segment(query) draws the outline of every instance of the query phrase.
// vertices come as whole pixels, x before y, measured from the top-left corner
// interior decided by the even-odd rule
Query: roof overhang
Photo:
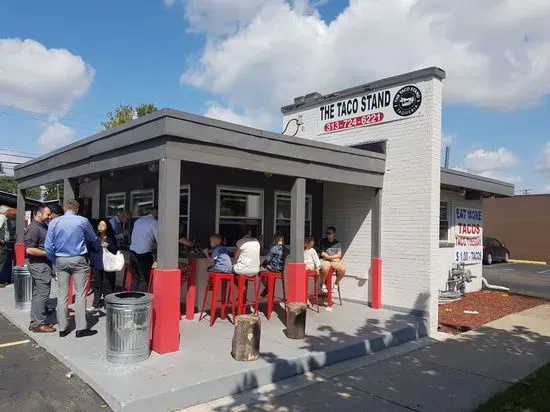
[[[171,157],[186,161],[303,178],[381,188],[385,169],[385,155],[378,153],[287,136],[168,109],[163,109],[154,113],[102,132],[29,161],[15,168],[15,177],[21,188],[27,188],[51,182],[149,163],[167,157]]]
[[[441,171],[441,187],[444,189],[458,191],[462,190],[479,192],[482,197],[490,197],[494,196],[499,197],[507,197],[514,196],[514,185],[509,183],[472,174],[459,171],[454,169],[442,168]]]

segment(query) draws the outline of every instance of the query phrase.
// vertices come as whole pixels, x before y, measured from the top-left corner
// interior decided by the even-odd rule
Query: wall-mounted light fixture
[[[149,172],[152,172],[153,173],[158,171],[158,164],[156,163],[151,163],[153,164],[149,164],[148,167]]]
[[[271,178],[272,177],[272,173],[266,173],[268,172],[264,173],[264,176],[268,178]]]

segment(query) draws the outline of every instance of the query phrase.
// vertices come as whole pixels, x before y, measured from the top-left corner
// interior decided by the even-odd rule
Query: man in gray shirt
[[[44,205],[39,205],[34,211],[34,219],[30,224],[24,238],[25,249],[28,260],[28,269],[31,275],[33,286],[33,294],[32,298],[29,330],[38,333],[49,333],[57,331],[52,325],[46,323],[46,303],[49,298],[51,289],[52,269],[51,262],[47,259],[44,247],[47,231],[47,224],[50,218],[50,209]]]

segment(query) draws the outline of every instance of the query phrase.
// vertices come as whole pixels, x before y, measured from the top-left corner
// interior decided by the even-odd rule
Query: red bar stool
[[[241,274],[237,275],[238,283],[238,304],[237,309],[239,315],[246,313],[246,307],[254,305],[254,315],[257,315],[258,311],[258,303],[257,299],[251,300],[248,299],[248,282],[253,282],[253,290],[255,295],[258,288],[257,280],[257,276],[252,276],[252,277]]]
[[[236,312],[235,309],[234,284],[234,274],[209,272],[209,275],[206,287],[201,310],[201,314],[199,317],[199,322],[203,317],[204,309],[205,309],[209,291],[212,290],[211,302],[210,327],[214,324],[218,300],[218,293],[221,283],[221,318],[226,319],[227,291],[227,286],[229,283],[229,288],[230,300],[232,308],[232,313],[234,317]]]
[[[268,292],[267,299],[267,311],[266,315],[269,321],[272,312],[274,303],[279,302],[283,302],[285,309],[285,314],[287,310],[286,304],[287,304],[286,296],[286,292],[285,281],[283,273],[277,272],[269,272],[265,271],[260,273],[260,281],[256,290],[256,301],[259,305],[260,293],[260,288],[263,284],[263,280],[265,279],[267,283],[267,288]],[[281,280],[283,293],[283,298],[275,298],[275,286],[276,280]]]
[[[127,291],[131,291],[132,278],[131,265],[128,263],[126,263],[124,268],[123,283],[123,288]]]
[[[314,290],[312,295],[308,293],[307,297],[308,301],[311,298],[315,298],[316,305],[317,309],[316,312],[318,313],[320,312],[319,305],[319,286],[318,284],[319,274],[317,271],[313,270],[307,270],[306,273],[306,278],[307,286],[306,290],[309,290],[309,282],[312,277],[314,281]]]
[[[328,303],[331,308],[333,305],[333,294],[332,289],[334,272],[334,268],[331,266],[329,266],[327,279],[326,280],[328,292]],[[338,295],[340,306],[344,306],[342,304],[341,292],[340,289],[340,284],[338,283],[337,287]]]

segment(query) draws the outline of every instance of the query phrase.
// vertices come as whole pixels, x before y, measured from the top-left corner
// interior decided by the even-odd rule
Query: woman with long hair
[[[97,227],[97,239],[89,245],[90,258],[90,262],[93,272],[93,280],[94,298],[92,307],[87,310],[94,311],[98,311],[100,307],[104,306],[104,302],[101,298],[114,292],[116,281],[116,272],[108,272],[104,271],[103,260],[103,254],[106,249],[111,253],[116,254],[118,250],[117,243],[112,227],[108,219],[99,219]]]

